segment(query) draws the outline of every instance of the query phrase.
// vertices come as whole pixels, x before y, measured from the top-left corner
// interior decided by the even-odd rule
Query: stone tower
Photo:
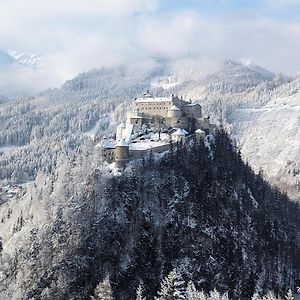
[[[117,145],[116,143],[114,155],[115,157],[116,166],[121,168],[125,166],[128,162],[130,158],[129,145],[125,140],[121,140]]]

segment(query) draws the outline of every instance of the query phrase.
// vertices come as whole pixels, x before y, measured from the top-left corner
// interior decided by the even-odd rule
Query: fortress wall
[[[183,106],[182,109],[186,114],[187,116],[191,118],[191,117],[196,118],[201,118],[202,114],[202,110],[201,106],[198,104],[194,105]]]
[[[131,157],[135,159],[139,159],[144,157],[148,154],[149,154],[152,149],[153,154],[154,153],[161,153],[169,150],[170,148],[170,144],[165,144],[160,146],[154,147],[150,149],[144,150],[146,149],[140,150],[130,150]]]

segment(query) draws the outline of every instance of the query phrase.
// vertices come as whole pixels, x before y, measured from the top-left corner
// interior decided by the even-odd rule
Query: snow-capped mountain
[[[10,55],[19,63],[26,66],[37,66],[41,61],[42,59],[43,58],[34,53],[26,53],[14,51],[10,51]]]
[[[10,51],[0,50],[0,71],[11,67],[32,66],[37,66],[39,62],[43,59],[39,56],[35,54],[31,53],[23,53],[15,51]]]
[[[12,65],[13,64],[17,63],[16,62],[15,58],[8,53],[4,51],[0,51],[0,70],[3,69],[4,69]]]
[[[45,73],[41,67],[42,58],[36,54],[30,53],[23,53],[15,51],[10,51],[0,50],[0,101],[15,101],[23,97],[31,96],[44,89],[49,87],[47,84],[49,75]]]

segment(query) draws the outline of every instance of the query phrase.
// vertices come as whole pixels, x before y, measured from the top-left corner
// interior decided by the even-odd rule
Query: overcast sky
[[[232,59],[240,61],[250,61],[276,72],[291,74],[300,71],[300,0],[135,0],[0,0],[0,49],[34,52],[42,56],[46,65],[63,80],[71,77],[80,72],[101,66],[109,66],[131,61],[152,53],[162,53],[173,56],[187,52],[195,52],[201,55]]]

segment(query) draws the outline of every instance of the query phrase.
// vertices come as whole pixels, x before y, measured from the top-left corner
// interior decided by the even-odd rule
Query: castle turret
[[[185,130],[181,128],[179,129],[175,132],[172,135],[172,141],[177,142],[182,142],[184,145],[185,141],[186,135],[188,135],[188,132]]]
[[[200,129],[197,129],[195,132],[196,139],[198,143],[203,142],[205,138],[205,134],[206,135],[204,131]]]
[[[129,145],[125,140],[121,140],[120,142],[116,144],[115,148],[114,157],[115,155],[115,160],[117,167],[124,167],[129,160],[130,156],[129,149]]]
[[[174,117],[176,118],[181,117],[182,113],[180,109],[177,106],[173,105],[168,111],[168,117]]]

